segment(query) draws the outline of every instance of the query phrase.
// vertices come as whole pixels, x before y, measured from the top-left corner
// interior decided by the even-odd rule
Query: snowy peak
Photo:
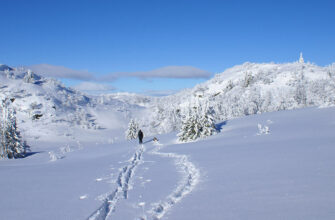
[[[14,69],[4,64],[0,64],[0,71],[4,71],[8,70],[9,71],[14,70]]]
[[[245,64],[228,69],[222,73],[218,74],[212,79],[204,83],[197,85],[193,89],[177,94],[177,96],[182,96],[191,95],[197,98],[204,99],[212,97],[221,96],[231,92],[230,91],[239,88],[243,93],[257,90],[264,92],[271,91],[275,89],[282,89],[286,91],[296,87],[296,85],[303,83],[314,83],[317,81],[325,81],[329,80],[333,81],[335,79],[331,76],[334,71],[334,68],[328,67],[320,67],[312,64],[298,63],[277,64],[271,63],[260,64],[254,63],[243,63]]]
[[[303,73],[312,72],[321,73],[325,71],[328,67],[322,67],[309,63],[303,63],[297,62],[280,64],[272,63],[253,63],[247,62],[243,64],[235,66],[226,70],[223,72],[216,75],[220,80],[233,80],[242,76],[247,72],[253,75],[264,75],[266,78],[266,75],[273,78],[278,74],[292,73],[293,74],[299,72],[305,72]],[[212,79],[206,82],[211,82],[215,79]]]
[[[27,83],[39,84],[44,83],[42,82],[46,80],[43,77],[34,73],[29,69],[23,68],[12,68],[5,66],[2,71],[0,68],[0,74],[7,78],[8,79],[22,79]]]

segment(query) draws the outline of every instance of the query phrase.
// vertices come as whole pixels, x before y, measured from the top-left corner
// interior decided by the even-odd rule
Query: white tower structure
[[[303,57],[302,52],[300,54],[299,63],[304,63],[304,61]]]

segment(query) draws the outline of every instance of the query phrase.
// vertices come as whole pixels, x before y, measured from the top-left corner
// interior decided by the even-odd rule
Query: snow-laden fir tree
[[[29,68],[28,70],[24,77],[24,82],[29,83],[33,83],[34,82],[34,78],[33,73]]]
[[[214,122],[214,118],[212,112],[211,114],[211,110],[208,109],[205,113],[206,114],[202,114],[201,121],[200,119],[202,127],[201,132],[201,137],[205,137],[213,135],[217,133],[217,130]]]
[[[138,134],[139,128],[139,126],[137,122],[133,119],[131,119],[128,125],[128,129],[126,131],[125,135],[127,140],[136,139]]]
[[[182,121],[182,125],[180,133],[178,135],[180,141],[185,142],[193,140],[195,140],[200,137],[200,129],[201,131],[200,119],[197,113],[196,115],[194,111],[190,111],[183,119]]]
[[[180,141],[185,142],[195,140],[199,138],[202,138],[213,135],[213,134],[217,133],[216,127],[215,126],[213,114],[212,109],[211,109],[207,107],[203,108],[201,106],[197,107],[194,107],[193,110],[195,111],[189,111],[182,121],[182,125],[180,133],[178,135]]]
[[[0,140],[0,145],[1,143],[0,149],[1,149],[0,153],[0,157],[3,158],[7,158],[11,159],[14,158],[18,158],[24,156],[25,150],[25,146],[22,142],[21,138],[20,133],[17,127],[17,123],[15,114],[15,110],[13,109],[11,105],[11,101],[8,99],[6,99],[1,102],[0,109],[1,118],[0,125],[0,133],[1,131]]]

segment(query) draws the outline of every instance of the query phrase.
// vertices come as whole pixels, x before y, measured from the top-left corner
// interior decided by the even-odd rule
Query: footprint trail
[[[188,194],[193,190],[198,183],[200,178],[200,172],[195,166],[192,162],[190,162],[187,156],[174,153],[163,153],[158,151],[162,148],[162,145],[158,145],[150,154],[155,154],[164,157],[168,157],[173,158],[178,169],[183,173],[183,177],[174,191],[163,200],[156,203],[151,204],[152,208],[147,212],[150,216],[143,216],[138,219],[150,219],[157,220],[162,218],[175,204],[179,202]]]
[[[128,164],[129,165],[124,166],[121,170],[116,181],[117,185],[117,188],[111,193],[106,197],[103,203],[88,219],[89,220],[107,220],[115,210],[117,204],[120,199],[127,199],[128,197],[128,193],[130,186],[130,182],[136,168],[142,161],[142,156],[145,149],[143,145],[140,145],[136,151]]]

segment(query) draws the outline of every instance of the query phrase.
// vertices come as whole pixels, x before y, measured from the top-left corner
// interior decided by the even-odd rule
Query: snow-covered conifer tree
[[[182,121],[182,124],[181,131],[178,135],[180,141],[185,142],[198,139],[198,138],[202,138],[215,134],[217,131],[215,127],[214,118],[212,114],[212,109],[207,108],[206,106],[203,110],[201,106],[198,107],[194,107],[193,110],[195,111],[189,111],[188,115],[186,115]]]
[[[217,133],[217,130],[215,126],[214,119],[213,115],[211,114],[209,110],[207,110],[205,114],[202,115],[201,120],[201,127],[202,125],[201,133],[201,137],[205,137],[210,136]]]
[[[197,113],[193,111],[189,111],[188,115],[185,115],[182,121],[182,124],[181,131],[178,135],[180,141],[185,142],[192,140],[195,140],[200,137],[200,132],[201,128],[200,124],[200,120]]]
[[[25,147],[21,139],[20,132],[18,131],[16,118],[15,114],[15,110],[11,107],[11,101],[8,99],[4,100],[3,100],[0,107],[1,117],[0,127],[1,135],[0,140],[1,138],[1,146],[0,157],[3,158],[17,158],[22,157],[25,152]]]
[[[29,68],[25,76],[24,77],[24,81],[27,83],[33,83],[34,81],[33,73]]]
[[[130,140],[132,139],[136,139],[138,134],[139,128],[139,126],[137,122],[133,119],[132,118],[128,125],[128,129],[126,131],[125,136],[126,134],[126,139]]]

